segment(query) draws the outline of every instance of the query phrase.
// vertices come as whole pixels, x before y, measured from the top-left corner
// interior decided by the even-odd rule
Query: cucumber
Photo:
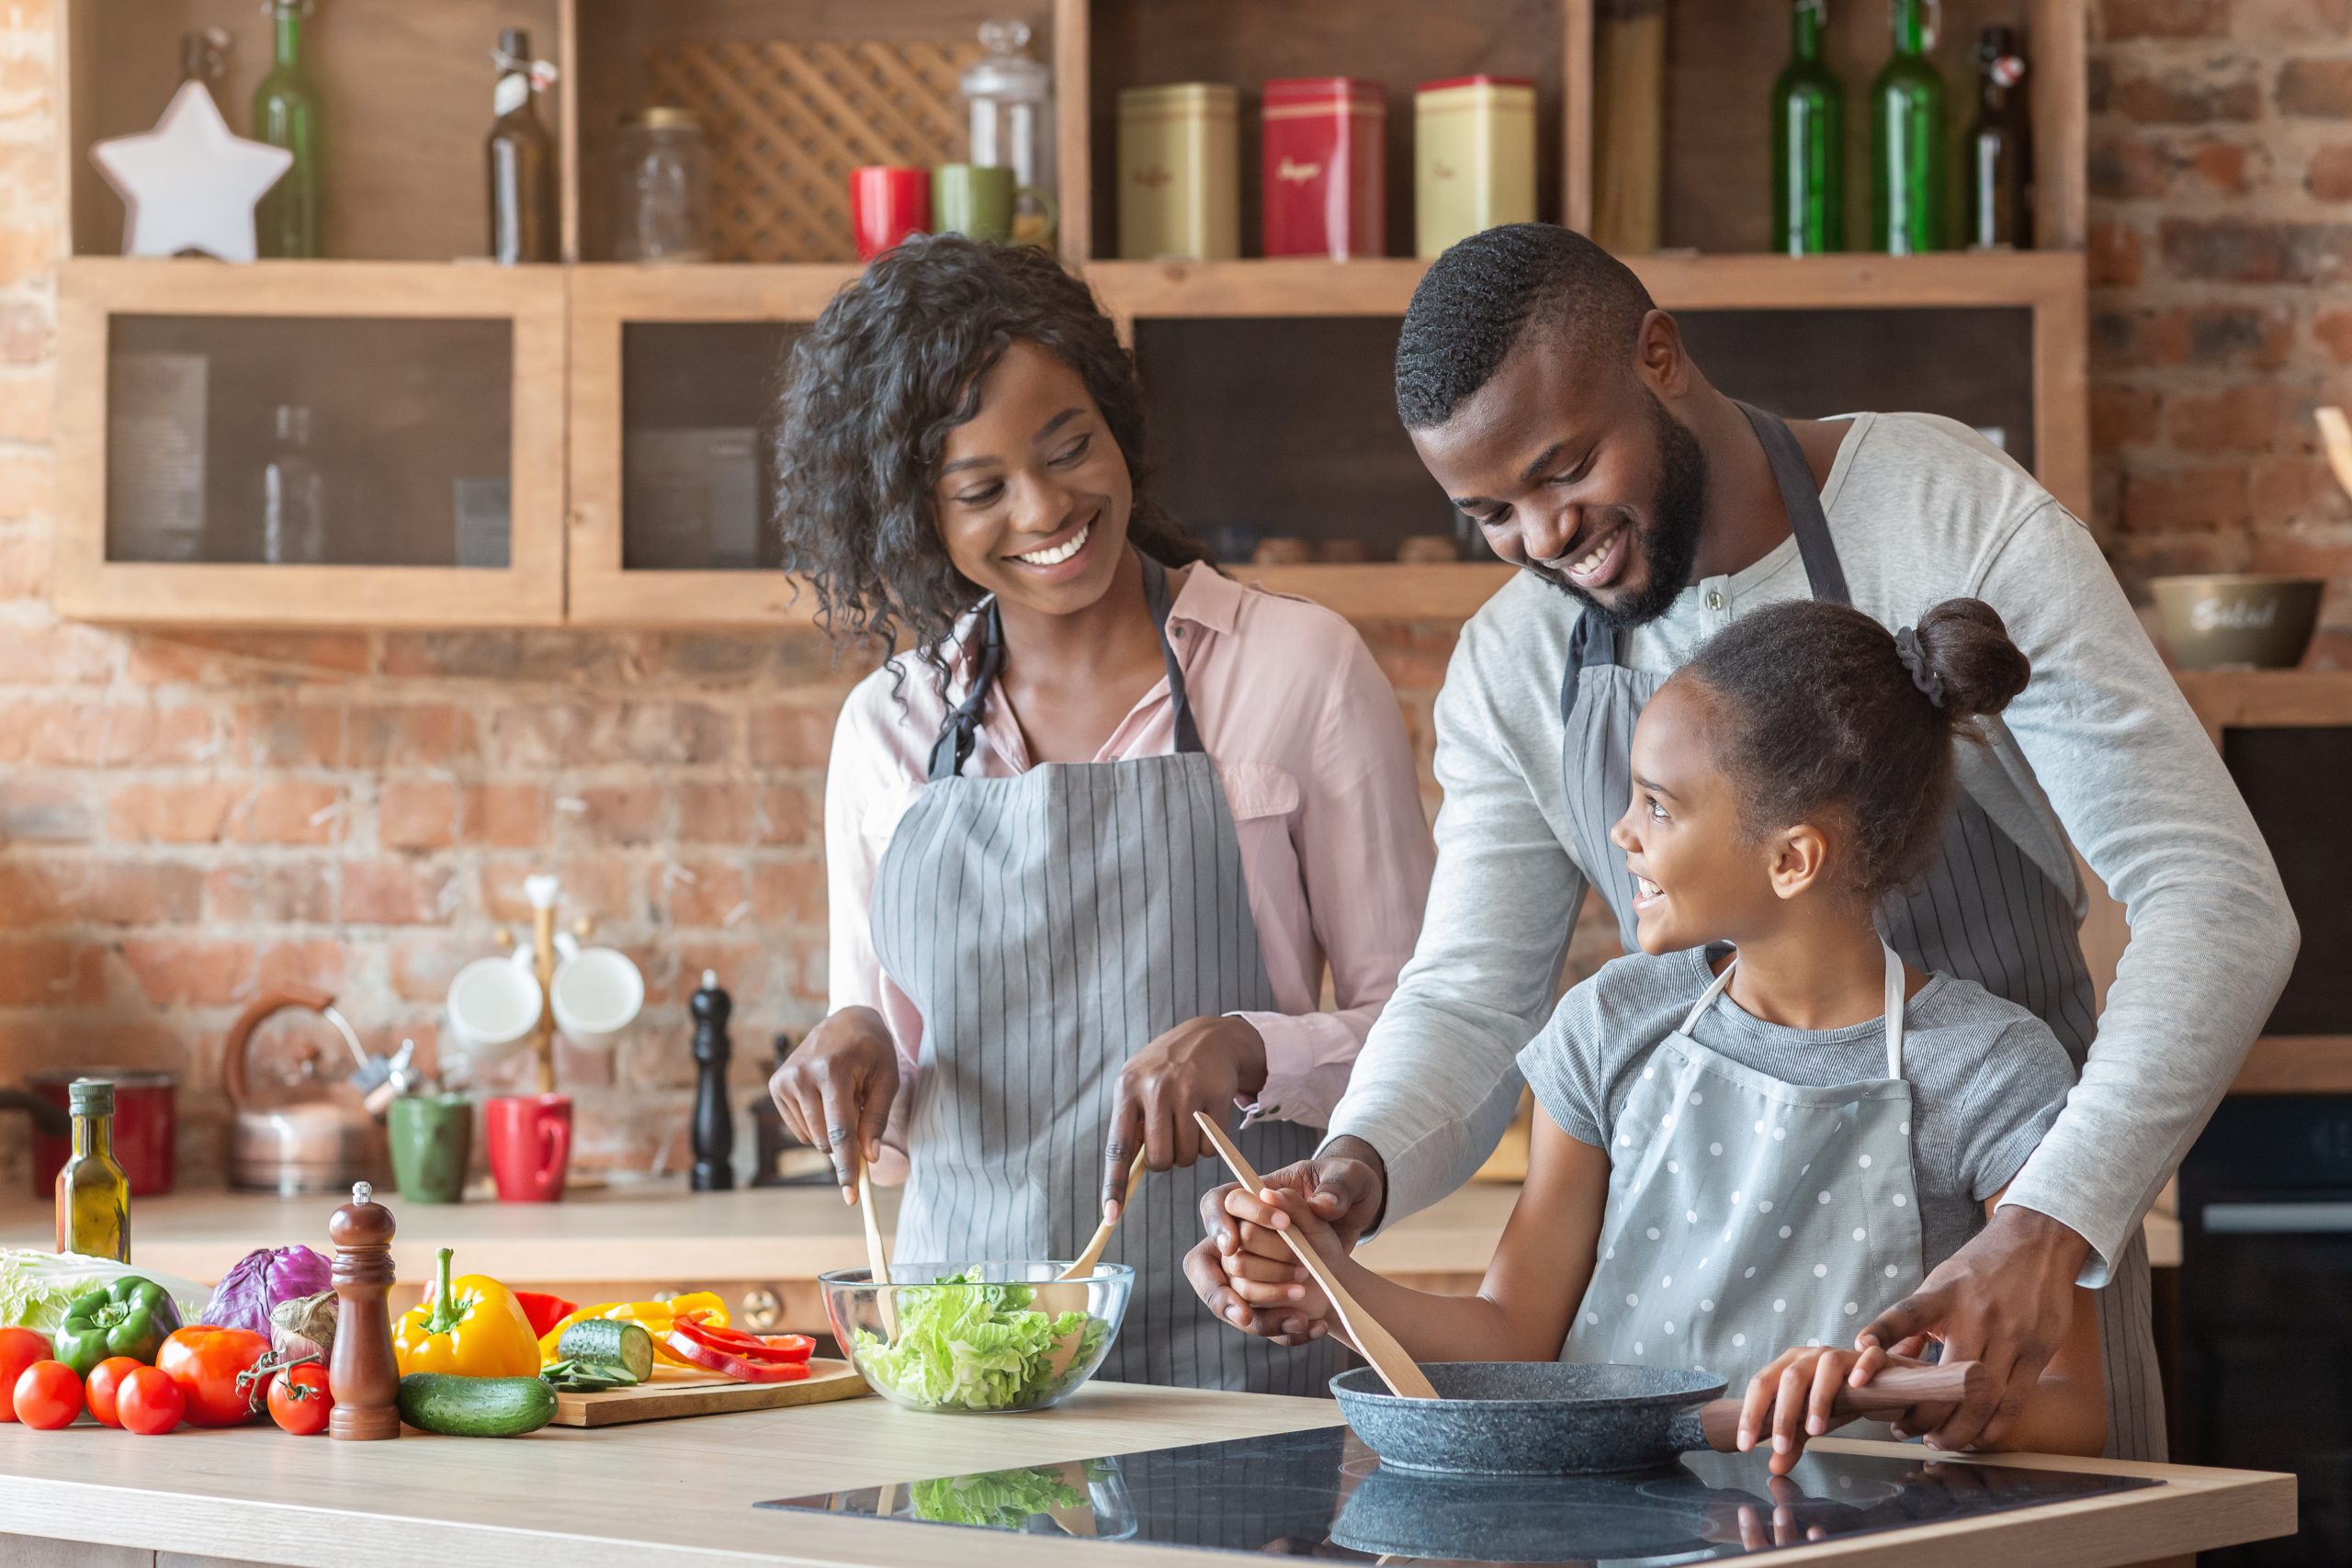
[[[655,1353],[650,1333],[641,1325],[605,1319],[592,1319],[576,1323],[564,1331],[557,1345],[558,1358],[625,1372],[628,1383],[642,1382],[651,1375]]]
[[[419,1372],[401,1377],[397,1398],[401,1420],[423,1430],[445,1435],[476,1437],[510,1437],[536,1431],[552,1422],[557,1409],[556,1392],[538,1377],[487,1378]]]

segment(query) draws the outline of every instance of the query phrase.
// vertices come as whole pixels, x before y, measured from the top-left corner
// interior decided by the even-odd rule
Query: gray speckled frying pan
[[[1434,1401],[1390,1394],[1371,1367],[1357,1367],[1332,1378],[1330,1387],[1349,1425],[1385,1464],[1419,1471],[1464,1474],[1552,1474],[1599,1472],[1655,1467],[1689,1450],[1734,1448],[1740,1403],[1722,1397],[1724,1381],[1704,1371],[1589,1363],[1461,1362],[1422,1364],[1441,1397]],[[1847,1417],[1894,1416],[1917,1404],[1958,1404],[1981,1385],[1985,1373],[1976,1362],[1924,1367],[1889,1367],[1863,1389],[1841,1388],[1835,1410]]]

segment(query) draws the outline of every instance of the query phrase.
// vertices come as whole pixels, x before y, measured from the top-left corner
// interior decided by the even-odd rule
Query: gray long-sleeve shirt
[[[2284,983],[2300,939],[2273,862],[2221,760],[2148,640],[2088,532],[2017,464],[1963,425],[1928,414],[1855,415],[1822,494],[1854,604],[1890,626],[1907,626],[1941,600],[1972,595],[1992,604],[2034,666],[2030,687],[1985,733],[1990,745],[1958,747],[1962,785],[2052,879],[2084,903],[2070,841],[2125,907],[2132,931],[2077,1088],[2006,1200],[2061,1219],[2091,1243],[2081,1283],[2096,1288],[2228,1086]],[[1330,1135],[1361,1137],[1380,1152],[1388,1168],[1387,1222],[1435,1201],[1464,1182],[1500,1140],[1521,1089],[1514,1056],[1543,1023],[1587,882],[1575,859],[1564,790],[1559,686],[1578,605],[1554,588],[1522,574],[1466,623],[1435,706],[1438,860],[1420,940],[1332,1118]],[[1699,581],[1624,644],[1627,662],[1646,670],[1679,667],[1710,634],[1753,607],[1810,592],[1792,537],[1738,573]]]

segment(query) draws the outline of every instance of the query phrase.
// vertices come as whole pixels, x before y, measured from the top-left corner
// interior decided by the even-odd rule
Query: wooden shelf
[[[2352,1035],[2267,1035],[2258,1038],[2230,1089],[2233,1094],[2352,1094]],[[2337,722],[2345,719],[2345,710],[2337,710]]]

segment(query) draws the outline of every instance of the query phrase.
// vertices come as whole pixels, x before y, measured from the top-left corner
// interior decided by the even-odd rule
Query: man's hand
[[[1328,1332],[1328,1324],[1293,1306],[1255,1309],[1231,1290],[1237,1277],[1272,1287],[1306,1283],[1306,1276],[1278,1233],[1237,1219],[1227,1212],[1227,1198],[1239,1190],[1230,1182],[1215,1188],[1203,1196],[1199,1209],[1207,1237],[1185,1257],[1185,1271],[1197,1294],[1221,1320],[1285,1345],[1306,1344]],[[1261,1175],[1265,1188],[1302,1195],[1312,1213],[1327,1224],[1348,1248],[1381,1217],[1386,1201],[1385,1165],[1377,1152],[1359,1139],[1335,1139],[1320,1156]]]
[[[1192,1018],[1163,1033],[1129,1059],[1120,1073],[1105,1153],[1102,1195],[1104,1219],[1115,1219],[1125,1197],[1128,1173],[1138,1147],[1145,1152],[1148,1168],[1159,1171],[1192,1165],[1203,1153],[1203,1138],[1193,1118],[1195,1111],[1205,1111],[1222,1125],[1230,1123],[1238,1095],[1256,1095],[1263,1087],[1267,1072],[1264,1043],[1255,1028],[1241,1019],[1219,1016]]]
[[[768,1088],[789,1132],[808,1145],[830,1154],[846,1202],[854,1202],[857,1166],[852,1156],[869,1165],[877,1156],[899,1079],[896,1046],[885,1020],[873,1009],[857,1007],[833,1012],[810,1032],[773,1074]]]
[[[1978,1235],[1932,1271],[1916,1292],[1882,1313],[1856,1337],[1857,1347],[1895,1349],[1903,1342],[1923,1335],[1941,1342],[1944,1360],[1980,1360],[1989,1371],[1984,1396],[1962,1404],[1924,1438],[1929,1446],[1951,1450],[1999,1444],[2034,1393],[2043,1369],[2067,1331],[2074,1307],[2072,1292],[2089,1248],[2083,1237],[2061,1222],[2032,1210],[2010,1205],[1998,1210]]]

